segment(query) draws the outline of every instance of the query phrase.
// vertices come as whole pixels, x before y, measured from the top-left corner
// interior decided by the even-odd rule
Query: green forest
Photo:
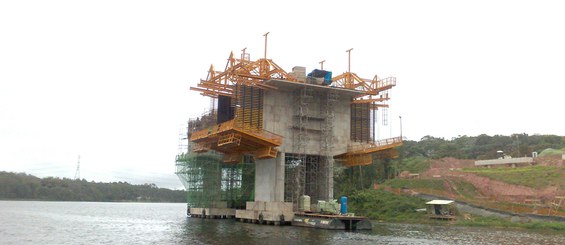
[[[126,182],[119,182],[105,183],[82,180],[76,180],[65,178],[61,179],[52,177],[41,178],[31,175],[23,173],[16,173],[0,171],[0,200],[33,200],[56,201],[89,201],[112,202],[185,202],[186,200],[186,192],[182,190],[172,190],[164,188],[160,188],[153,184],[133,185]]]
[[[565,137],[553,135],[540,135],[514,134],[510,136],[497,135],[491,136],[484,134],[477,136],[463,136],[455,137],[449,140],[428,136],[423,137],[420,141],[404,141],[404,145],[401,148],[401,157],[417,157],[417,156],[435,159],[446,157],[452,157],[462,159],[473,159],[480,160],[497,158],[496,152],[501,149],[506,154],[513,157],[531,156],[531,153],[535,151],[543,155],[544,150],[551,149],[565,149]]]

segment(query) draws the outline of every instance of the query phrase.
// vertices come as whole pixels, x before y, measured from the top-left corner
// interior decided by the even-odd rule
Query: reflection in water
[[[375,223],[373,231],[364,231],[352,232],[323,230],[308,228],[287,226],[281,227],[260,225],[236,222],[231,220],[213,220],[186,218],[184,232],[179,240],[184,243],[213,244],[224,243],[247,244],[382,244],[500,244],[565,244],[565,235],[554,232],[537,232],[526,230],[479,228],[430,225]]]
[[[231,243],[274,244],[286,243],[301,244],[330,244],[340,240],[347,241],[351,241],[348,232],[324,230],[287,226],[273,226],[236,222],[232,220],[217,220],[203,219],[187,218],[184,225],[184,229],[179,240],[185,243],[215,244],[220,243]]]

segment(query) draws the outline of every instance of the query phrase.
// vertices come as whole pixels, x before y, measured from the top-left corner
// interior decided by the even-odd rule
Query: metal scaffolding
[[[376,142],[376,110],[380,108],[387,109],[388,91],[397,84],[395,78],[380,79],[376,76],[372,79],[361,78],[349,69],[343,74],[333,77],[330,71],[322,71],[305,77],[304,68],[288,73],[267,57],[266,46],[264,58],[253,61],[243,48],[240,58],[231,53],[223,71],[217,71],[211,65],[207,77],[190,89],[211,98],[211,112],[189,122],[187,137],[191,142],[187,154],[179,154],[177,161],[177,172],[188,192],[189,206],[210,207],[225,202],[230,206],[237,207],[241,200],[253,200],[254,176],[248,173],[254,173],[254,159],[268,159],[277,158],[279,150],[284,153],[285,170],[284,191],[284,200],[297,204],[300,196],[309,195],[312,200],[327,200],[333,197],[333,176],[334,158],[347,167],[370,164],[374,154],[384,157],[395,157],[393,148],[402,145],[401,137]],[[272,94],[279,96],[289,96],[285,106],[294,106],[292,115],[271,115],[278,113],[263,108],[272,108],[273,98],[265,97],[265,91],[279,91]],[[339,105],[338,112],[344,122],[350,119],[349,141],[343,132],[336,132],[336,109]],[[268,117],[271,121],[278,117],[280,122],[264,122]],[[388,116],[383,113],[383,123],[387,122]],[[264,129],[264,124],[268,126],[271,132]],[[293,138],[284,139],[282,135]],[[339,147],[340,153],[333,149]],[[347,143],[347,152],[343,152]]]
[[[324,119],[325,119],[322,123],[321,148],[321,155],[323,156],[321,172],[322,172],[322,176],[325,176],[325,181],[320,181],[320,190],[325,190],[323,201],[329,199],[333,197],[333,174],[334,170],[333,149],[333,142],[335,141],[334,134],[334,129],[335,113],[334,108],[339,99],[338,94],[333,90],[329,90],[331,91],[326,92],[325,104],[321,110],[325,112]]]
[[[303,87],[298,94],[298,98],[296,101],[296,112],[294,116],[294,125],[291,127],[294,129],[293,138],[293,151],[296,154],[287,154],[285,157],[285,201],[297,204],[299,197],[305,194],[306,186],[306,165],[307,159],[306,150],[310,136],[308,132],[309,131],[310,107],[314,99],[314,93],[312,89],[308,87]]]
[[[335,105],[338,101],[338,95],[334,90],[330,90],[321,92],[317,92],[308,87],[304,87],[297,93],[296,106],[296,113],[294,117],[293,153],[287,153],[285,159],[286,166],[285,177],[285,201],[297,203],[298,198],[302,195],[309,195],[312,200],[326,200],[333,197],[333,149],[334,137]],[[308,143],[318,142],[319,148]]]
[[[221,155],[213,152],[200,153],[182,154],[177,156],[176,163],[176,173],[187,191],[187,202],[189,207],[210,208],[244,208],[246,201],[253,200],[254,180],[254,165],[249,157],[241,164],[227,164],[223,163]]]

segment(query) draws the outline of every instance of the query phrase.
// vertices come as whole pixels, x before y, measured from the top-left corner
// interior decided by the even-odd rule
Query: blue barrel
[[[345,215],[347,212],[347,197],[345,196],[341,196],[340,199],[341,206],[340,210],[341,214]]]

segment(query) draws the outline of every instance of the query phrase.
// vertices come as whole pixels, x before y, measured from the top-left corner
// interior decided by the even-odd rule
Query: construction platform
[[[193,133],[190,138],[191,141],[197,144],[193,152],[205,152],[209,150],[214,150],[224,154],[224,162],[235,163],[239,163],[243,154],[253,154],[258,159],[274,158],[277,154],[276,147],[282,145],[282,137],[276,134],[260,129],[246,128],[240,125],[234,120],[230,120]]]
[[[236,210],[235,217],[237,221],[251,223],[261,224],[282,225],[290,224],[290,223],[294,216],[294,212],[292,211],[293,205],[291,202],[273,202],[255,201],[253,202],[246,202],[246,210]]]
[[[337,230],[347,230],[351,231],[358,230],[372,230],[372,225],[370,221],[367,217],[357,216],[336,215],[332,215],[313,213],[305,213],[295,213],[294,217],[292,221],[292,225],[295,226],[307,227],[324,229]]]
[[[218,219],[232,219],[235,217],[236,211],[235,209],[225,208],[188,208],[187,213],[189,217],[197,218]]]
[[[347,215],[324,214],[304,212],[292,212],[293,203],[289,202],[275,202],[255,201],[253,202],[247,202],[245,210],[225,208],[187,208],[187,215],[192,218],[215,219],[234,219],[239,222],[269,225],[289,225],[314,228],[336,230],[346,230],[350,231],[359,230],[371,230],[373,226],[367,217]]]
[[[403,143],[402,137],[396,137],[392,138],[379,140],[371,143],[360,143],[350,144],[348,147],[348,152],[334,156],[335,160],[342,163],[345,167],[357,166],[361,166],[368,165],[373,163],[373,155],[380,159],[381,158],[394,158],[398,157],[398,151],[394,148],[401,146]]]

